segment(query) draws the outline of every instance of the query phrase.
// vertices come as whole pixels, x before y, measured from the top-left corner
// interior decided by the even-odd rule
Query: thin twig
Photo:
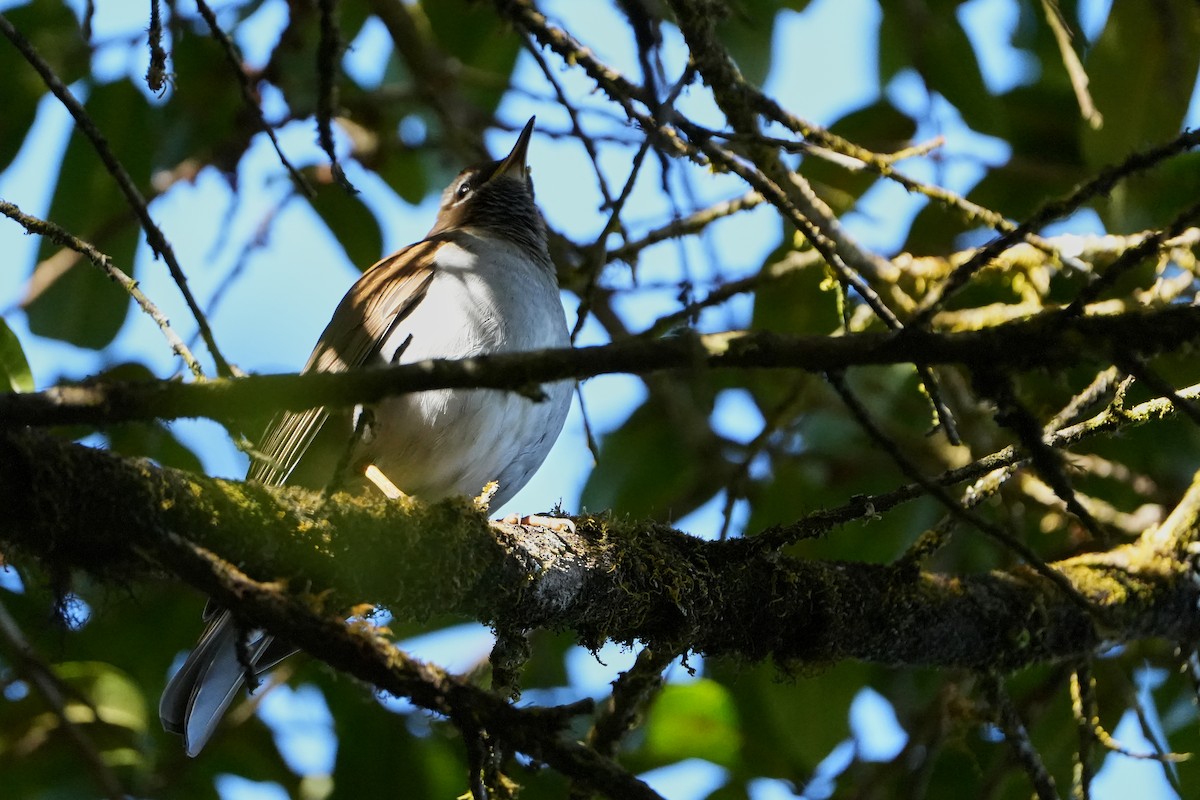
[[[790,524],[776,527],[757,537],[755,543],[769,549],[778,549],[799,540],[819,536],[844,523],[882,513],[925,494],[921,483],[910,483],[884,493],[855,497],[843,505],[814,512]],[[1142,403],[1130,408],[1114,403],[1093,417],[1060,430],[1047,436],[1047,444],[1057,448],[1071,446],[1106,433],[1114,433],[1172,416],[1177,412],[1168,400],[1160,398]],[[1015,447],[1009,446],[963,467],[948,470],[930,479],[941,487],[989,476],[993,472],[1021,464],[1029,456]],[[1200,384],[1179,391],[1180,396],[1191,399],[1200,397]],[[970,489],[965,500],[970,501]]]
[[[1005,689],[1000,678],[996,676],[988,676],[983,682],[983,688],[997,725],[1003,733],[1006,741],[1017,760],[1024,768],[1033,786],[1038,800],[1059,800],[1053,776],[1049,773],[1041,756],[1030,738],[1027,730]]]
[[[206,318],[191,292],[185,275],[167,239],[151,217],[145,200],[131,177],[114,155],[106,139],[83,107],[34,47],[9,21],[4,15],[0,13],[0,29],[41,76],[45,84],[71,114],[80,130],[89,140],[140,221],[152,250],[163,258],[197,325],[216,366],[218,375],[226,376],[232,373],[229,365],[222,355]]]
[[[1063,462],[1057,451],[1046,443],[1043,426],[1034,414],[1019,398],[1011,375],[1001,370],[987,367],[973,370],[974,383],[981,395],[992,400],[998,406],[994,417],[1000,425],[1012,431],[1029,454],[1032,467],[1065,504],[1068,509],[1098,542],[1106,539],[1104,530],[1080,501],[1064,468]]]
[[[236,417],[250,408],[299,410],[320,406],[349,406],[403,393],[450,388],[484,388],[526,391],[530,385],[616,373],[643,374],[678,369],[786,369],[819,373],[858,366],[912,363],[913,358],[934,364],[956,364],[1023,371],[1052,369],[1106,358],[1116,344],[1135,345],[1143,356],[1200,342],[1200,307],[1171,306],[1157,310],[1063,319],[1061,312],[1046,312],[1029,319],[979,331],[941,334],[909,328],[900,334],[858,333],[841,336],[789,336],[766,331],[727,331],[709,334],[686,333],[654,340],[627,337],[612,344],[521,353],[502,353],[457,360],[437,360],[341,373],[310,372],[302,375],[264,375],[187,384],[102,382],[58,387],[42,392],[0,396],[0,426],[110,422],[187,416]]]
[[[584,252],[593,254],[598,257],[590,259],[591,263],[586,275],[583,288],[579,293],[580,301],[575,325],[571,333],[571,341],[574,342],[586,321],[593,302],[598,280],[606,261],[600,256],[604,242],[614,225],[619,225],[621,211],[630,194],[650,149],[650,139],[644,139],[634,157],[629,174],[620,193],[612,205],[608,221],[591,247],[584,248]]]
[[[394,695],[409,698],[416,705],[446,716],[465,735],[482,729],[510,751],[531,753],[569,778],[614,796],[655,800],[663,799],[643,782],[612,761],[561,734],[571,719],[592,709],[591,700],[548,708],[517,708],[497,696],[450,674],[436,665],[415,659],[367,626],[345,625],[340,617],[315,611],[310,600],[280,592],[278,585],[257,581],[211,552],[175,534],[167,533],[155,557],[163,566],[202,588],[224,604],[237,607],[249,624],[270,629],[333,667]]]
[[[593,726],[586,741],[598,752],[608,757],[615,757],[621,740],[636,724],[637,718],[661,688],[664,681],[663,672],[678,653],[668,648],[653,650],[646,646],[639,653],[633,666],[614,681],[612,693],[607,703],[599,709]]]
[[[1071,33],[1056,0],[1040,0],[1049,27],[1053,34],[1071,83],[1083,119],[1095,131],[1103,126],[1103,117],[1096,107],[1088,89],[1089,77],[1071,43]]]
[[[522,38],[522,42],[537,64],[547,81],[551,86],[560,105],[566,110],[571,121],[573,138],[580,142],[587,153],[595,173],[599,190],[604,200],[605,207],[611,206],[613,201],[607,181],[599,165],[599,156],[595,141],[590,135],[585,132],[580,122],[578,110],[570,100],[541,51],[527,33]]]
[[[926,325],[943,303],[965,286],[972,276],[993,258],[1029,233],[1039,230],[1049,222],[1069,214],[1091,199],[1106,195],[1122,180],[1149,169],[1170,158],[1200,145],[1200,128],[1183,133],[1169,142],[1134,154],[1118,165],[1108,167],[1063,198],[1049,201],[1013,230],[997,237],[982,248],[968,261],[961,265],[941,284],[932,288],[924,297],[910,323],[919,326]]]
[[[1127,373],[1131,375],[1161,397],[1167,398],[1174,406],[1195,423],[1200,425],[1200,406],[1181,396],[1174,386],[1159,376],[1140,359],[1127,353],[1119,353],[1116,357],[1117,366]]]
[[[338,60],[342,46],[337,14],[337,0],[319,0],[320,18],[320,39],[317,52],[317,76],[318,84],[317,107],[318,142],[329,158],[332,174],[337,183],[350,194],[357,194],[358,190],[348,180],[337,157],[332,132],[332,120],[337,103],[337,91],[336,78],[338,70]]]
[[[1086,612],[1094,613],[1094,609],[1063,574],[1047,564],[1028,546],[998,525],[976,515],[953,498],[946,489],[924,475],[907,457],[902,450],[874,421],[867,410],[849,388],[841,373],[830,371],[826,378],[868,436],[886,452],[907,478],[920,485],[922,489],[945,507],[953,517],[977,529],[1017,555],[1031,568],[1058,587],[1068,598]]]
[[[665,225],[648,232],[638,239],[608,251],[606,258],[609,262],[620,260],[627,261],[634,258],[643,250],[668,239],[681,238],[700,232],[719,219],[760,206],[764,201],[763,195],[751,190],[740,197],[718,203],[681,218],[675,219]]]
[[[203,378],[203,370],[190,349],[171,327],[165,314],[147,298],[132,278],[113,264],[111,258],[88,243],[72,235],[53,223],[25,214],[14,204],[0,200],[0,213],[14,220],[28,231],[45,237],[86,257],[129,294],[143,311],[156,323],[174,353],[181,358],[195,377]]]
[[[1141,241],[1126,250],[1111,263],[1104,273],[1082,289],[1068,308],[1074,313],[1082,313],[1087,304],[1093,302],[1106,290],[1115,284],[1120,277],[1136,266],[1145,258],[1163,249],[1168,242],[1183,234],[1200,216],[1200,202],[1188,207],[1174,218],[1165,228],[1145,234]]]
[[[211,34],[221,47],[226,59],[237,78],[243,100],[247,108],[253,113],[260,128],[268,137],[278,157],[294,183],[308,199],[315,199],[316,191],[300,171],[292,164],[283,151],[274,129],[265,119],[261,106],[255,97],[256,91],[245,69],[236,45],[220,26],[216,16],[206,0],[196,0],[197,9],[209,28]]]
[[[159,4],[159,0],[150,0],[150,20],[148,30],[149,62],[145,78],[148,88],[156,94],[160,94],[165,91],[169,76],[167,68],[167,55],[162,44],[163,29]]]
[[[1091,796],[1091,785],[1095,772],[1092,762],[1094,746],[1097,739],[1096,731],[1100,728],[1095,692],[1095,682],[1088,663],[1084,662],[1073,671],[1070,677],[1070,691],[1072,703],[1072,713],[1075,720],[1078,744],[1074,757],[1075,761],[1072,782],[1072,797],[1076,800],[1089,800]]]

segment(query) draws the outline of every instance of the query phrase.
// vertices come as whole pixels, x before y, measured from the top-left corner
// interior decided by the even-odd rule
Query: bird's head
[[[545,252],[545,231],[541,216],[534,202],[533,185],[526,164],[527,153],[536,118],[531,118],[521,131],[511,151],[504,158],[464,169],[444,191],[436,222],[429,236],[457,229],[474,228],[511,240],[538,252]]]

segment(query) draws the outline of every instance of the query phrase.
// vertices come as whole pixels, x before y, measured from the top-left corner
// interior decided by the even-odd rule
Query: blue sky
[[[301,366],[332,308],[358,272],[303,203],[284,202],[290,189],[272,150],[261,137],[240,168],[235,223],[225,228],[234,199],[224,180],[208,171],[156,200],[151,210],[171,241],[202,304],[211,297],[265,221],[271,219],[267,244],[256,251],[210,318],[226,356],[248,372],[290,372]],[[947,137],[945,155],[958,155],[936,177],[956,191],[967,191],[989,164],[1004,163],[1006,145],[967,130],[951,106],[927,95],[913,74],[879,87],[874,59],[880,14],[874,0],[814,0],[803,13],[785,12],[777,23],[767,90],[800,116],[825,125],[885,93],[894,104],[922,119],[918,141],[936,132]],[[646,252],[636,278],[641,288],[620,299],[618,308],[635,330],[673,309],[679,276],[735,278],[756,271],[779,237],[778,221],[768,208],[760,208],[713,227],[704,240],[662,244]],[[575,142],[536,137],[530,155],[539,201],[552,225],[578,241],[593,241],[605,223],[591,167]],[[113,346],[97,356],[30,335],[20,314],[5,314],[25,347],[40,386],[62,375],[83,376],[114,362],[136,359],[165,377],[180,369],[149,319],[134,313]],[[67,112],[47,100],[19,160],[0,176],[0,196],[39,216],[48,210],[52,174],[69,132]],[[263,717],[279,731],[296,770],[318,775],[331,765],[332,745],[324,702],[303,688],[279,693],[263,705]],[[542,470],[506,507],[528,513],[561,503],[569,510],[577,508],[580,489],[592,463],[577,402],[563,434]],[[971,0],[961,11],[991,88],[1000,91],[1021,83],[1033,66],[1007,43],[1016,19],[1012,0]],[[620,16],[607,3],[539,2],[546,15],[582,32],[602,59],[636,76],[636,56]],[[923,203],[893,185],[878,186],[844,222],[851,235],[888,255],[902,242],[904,224]],[[347,172],[385,226],[387,251],[423,237],[437,209],[435,196],[412,208],[352,163]],[[885,699],[866,689],[850,712],[859,750],[887,759],[905,740]],[[644,395],[638,380],[625,376],[607,376],[586,382],[583,395],[592,426],[600,434],[617,426]],[[216,476],[242,477],[246,462],[213,423],[189,420],[173,426]],[[478,625],[464,625],[407,643],[417,654],[449,665],[487,652],[490,635]],[[1121,759],[1101,773],[1093,797],[1122,797],[1135,784],[1143,796],[1170,796],[1157,766]],[[710,764],[689,762],[645,776],[672,800],[701,798],[724,779],[723,770]],[[189,318],[166,272],[142,247],[134,267],[144,291],[166,311],[186,339],[192,333]],[[250,63],[263,62],[287,17],[285,0],[269,0],[238,33],[238,42]],[[572,654],[569,669],[573,690],[597,694],[633,656],[610,646],[596,659],[581,650]],[[669,220],[653,166],[640,177],[624,217],[635,234]],[[713,422],[721,432],[745,441],[758,433],[762,417],[743,394],[730,390],[719,399]],[[360,35],[345,58],[346,71],[363,81],[379,80],[389,41],[380,24]],[[94,38],[105,42],[144,29],[144,4],[98,3]],[[745,188],[729,176],[671,174],[677,197],[693,195],[700,206],[742,194]],[[501,106],[500,117],[516,127],[535,112],[544,129],[566,129],[566,114],[513,92]],[[112,77],[145,73],[145,48],[103,47],[94,58],[97,71]],[[297,163],[322,163],[311,124],[298,121],[280,132],[285,149]],[[11,265],[32,265],[38,243],[13,224],[0,222],[0,247]],[[713,535],[721,526],[722,497],[675,523],[696,535]],[[701,318],[706,328],[736,327],[747,319],[750,305],[742,298]],[[625,181],[631,151],[621,146],[602,146],[601,166],[616,187]],[[0,308],[10,309],[22,295],[28,271],[11,268],[0,272]],[[230,800],[279,797],[275,789],[228,778],[220,790]],[[1103,0],[1081,3],[1081,29],[1090,36],[1100,31],[1109,5]],[[703,92],[694,89],[679,100],[688,114],[717,123],[719,117]],[[523,54],[515,82],[544,96],[549,89],[532,59]],[[677,32],[667,28],[667,72],[677,74],[684,54]],[[788,785],[762,780],[753,789],[755,800],[792,797]],[[587,98],[591,84],[578,71],[558,73],[572,96]],[[904,166],[915,178],[934,179],[934,165],[917,160]],[[513,136],[495,131],[487,139],[493,154],[507,151]],[[616,286],[633,286],[627,268],[615,265],[607,277]],[[589,322],[577,343],[604,341],[599,326]],[[1131,748],[1143,749],[1139,729],[1117,729]],[[833,779],[847,752],[832,753],[824,772]],[[1068,223],[1077,231],[1095,230],[1095,220],[1084,215]],[[634,131],[607,123],[596,123],[633,140]],[[576,318],[575,300],[564,298],[569,324]],[[1200,123],[1200,102],[1193,100],[1189,122]],[[809,793],[816,798],[826,785],[817,780]],[[264,97],[268,117],[279,98]],[[0,9],[19,4],[0,0]]]

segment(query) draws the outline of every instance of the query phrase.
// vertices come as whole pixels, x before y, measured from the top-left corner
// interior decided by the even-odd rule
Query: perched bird
[[[530,118],[507,157],[463,171],[444,192],[436,221],[426,238],[376,263],[357,280],[337,307],[303,370],[334,372],[425,360],[568,346],[569,338],[542,218],[536,206],[525,160],[535,121]],[[488,482],[499,483],[491,502],[497,508],[521,489],[542,463],[562,429],[570,401],[569,382],[548,385],[540,402],[516,393],[483,389],[446,389],[398,396],[352,409],[315,409],[278,415],[259,443],[262,456],[249,469],[248,478],[273,485],[286,483],[320,489],[333,484],[352,491],[404,492],[430,501],[452,494],[478,495]],[[165,689],[159,707],[164,728],[183,736],[186,752],[194,757],[209,739],[244,681],[246,669],[238,658],[238,636],[245,637],[241,650],[255,673],[265,671],[294,650],[260,631],[240,631],[231,614],[209,606],[203,637]]]

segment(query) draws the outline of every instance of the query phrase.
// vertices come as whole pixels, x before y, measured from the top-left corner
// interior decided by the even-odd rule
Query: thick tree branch
[[[1159,309],[1077,317],[1064,311],[1053,311],[980,330],[940,333],[914,329],[833,337],[784,335],[741,331],[621,342],[605,346],[489,356],[457,361],[434,361],[340,374],[276,375],[209,381],[198,385],[169,382],[85,384],[23,395],[0,395],[0,427],[114,422],[201,416],[219,419],[232,419],[273,409],[300,410],[318,405],[345,406],[406,392],[452,387],[484,387],[537,393],[541,383],[613,373],[645,374],[665,370],[732,368],[797,369],[818,373],[855,366],[913,363],[929,365],[954,364],[1020,371],[1057,368],[1092,360],[1111,363],[1115,353],[1143,357],[1166,351],[1177,351],[1200,341],[1200,306],[1171,306]]]
[[[127,460],[35,433],[9,432],[0,435],[0,494],[9,510],[0,521],[0,536],[10,559],[36,558],[58,569],[82,569],[107,580],[144,578],[148,564],[164,565],[184,580],[240,610],[238,595],[218,578],[231,562],[256,580],[278,581],[329,613],[362,601],[385,605],[403,619],[450,611],[511,629],[570,628],[588,645],[638,639],[658,649],[684,645],[704,654],[795,664],[857,659],[889,664],[1008,669],[1091,653],[1100,645],[1152,637],[1190,641],[1200,628],[1185,548],[1196,538],[1196,486],[1162,528],[1133,545],[1051,564],[1092,606],[1092,613],[1029,567],[958,578],[872,564],[793,560],[758,546],[754,540],[702,541],[662,526],[594,517],[581,519],[575,534],[491,524],[464,499],[430,505],[335,497],[325,502],[313,493],[216,480]],[[179,558],[180,538],[222,559]],[[318,637],[309,651],[323,657]]]

